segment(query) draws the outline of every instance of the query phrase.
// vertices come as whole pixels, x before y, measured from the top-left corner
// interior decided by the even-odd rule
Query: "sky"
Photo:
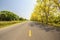
[[[36,3],[36,0],[0,0],[0,11],[6,10],[9,11],[13,12],[21,17],[28,19],[29,19],[33,10]]]

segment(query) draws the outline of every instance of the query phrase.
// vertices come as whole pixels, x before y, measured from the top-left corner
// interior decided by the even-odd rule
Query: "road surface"
[[[60,40],[60,31],[53,28],[51,28],[44,26],[41,24],[40,24],[30,21],[31,22],[26,22],[17,24],[12,26],[8,28],[0,29],[0,40]]]

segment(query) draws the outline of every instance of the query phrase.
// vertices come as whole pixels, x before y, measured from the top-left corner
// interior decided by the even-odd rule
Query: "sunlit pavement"
[[[0,31],[0,40],[60,40],[60,31],[52,30],[50,30],[46,29],[49,31],[46,31],[42,25],[40,24],[40,27],[39,24],[38,24],[34,22],[29,21],[31,22],[27,22],[20,24],[14,25],[8,28],[1,30]],[[41,28],[42,26],[43,28]]]

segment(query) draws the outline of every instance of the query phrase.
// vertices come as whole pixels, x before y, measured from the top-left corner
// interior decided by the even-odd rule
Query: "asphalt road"
[[[0,40],[60,40],[60,31],[55,29],[55,28],[50,27],[52,28],[48,27],[47,27],[44,25],[33,22],[27,22],[23,23],[20,23],[12,26],[8,28],[6,28],[0,29]],[[30,36],[29,37],[29,35],[30,35]]]

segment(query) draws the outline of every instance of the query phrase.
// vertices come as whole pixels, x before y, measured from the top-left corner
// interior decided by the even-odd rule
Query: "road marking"
[[[29,31],[29,37],[33,36],[32,35],[32,31],[30,29]]]

